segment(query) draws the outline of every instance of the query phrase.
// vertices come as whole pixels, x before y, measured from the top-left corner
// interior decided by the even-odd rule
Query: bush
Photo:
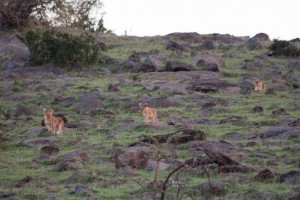
[[[288,56],[295,57],[300,56],[300,49],[299,49],[291,44],[289,41],[279,40],[277,40],[275,39],[269,48],[274,56]]]
[[[99,51],[99,46],[95,42],[95,38],[90,35],[86,34],[79,37],[71,35],[72,34],[63,33],[53,30],[32,29],[27,32],[25,36],[25,40],[31,52],[30,65],[39,65],[46,64],[50,63],[63,65],[68,66],[76,64],[91,64],[95,63],[97,59],[97,55]]]

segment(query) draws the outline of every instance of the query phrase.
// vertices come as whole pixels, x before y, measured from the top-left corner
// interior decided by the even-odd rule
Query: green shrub
[[[26,42],[29,47],[31,53],[30,64],[33,65],[38,65],[50,63],[54,64],[58,64],[68,66],[76,64],[92,64],[96,62],[99,49],[99,47],[95,42],[95,38],[90,35],[86,34],[79,37],[71,35],[72,34],[63,33],[53,30],[32,29],[27,32],[25,37]]]
[[[289,41],[279,40],[277,40],[275,39],[269,48],[274,56],[288,56],[295,57],[300,56],[300,49],[299,49],[291,44]]]

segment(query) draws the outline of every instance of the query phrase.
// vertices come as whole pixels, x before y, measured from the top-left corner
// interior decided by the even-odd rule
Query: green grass
[[[183,127],[177,124],[165,130],[153,130],[143,126],[143,118],[139,108],[135,111],[126,108],[126,102],[135,101],[145,95],[152,97],[166,97],[173,96],[172,92],[145,89],[146,83],[157,81],[164,81],[170,84],[179,82],[186,83],[192,81],[190,77],[178,73],[171,76],[161,76],[155,73],[151,74],[136,74],[143,80],[139,82],[132,82],[132,74],[109,74],[110,68],[101,64],[97,64],[80,71],[67,70],[63,77],[52,75],[35,80],[11,79],[13,80],[0,79],[0,86],[17,87],[12,97],[24,93],[36,95],[35,97],[16,100],[0,97],[0,109],[10,112],[10,119],[16,121],[16,126],[1,127],[0,131],[10,138],[4,148],[0,145],[0,190],[11,190],[17,193],[17,197],[21,199],[42,199],[51,192],[47,191],[47,186],[56,186],[57,192],[52,192],[60,199],[86,199],[86,195],[75,196],[74,189],[77,184],[85,185],[94,190],[96,198],[105,199],[140,199],[144,195],[152,192],[150,185],[154,177],[154,171],[140,170],[136,176],[128,177],[118,176],[118,172],[111,159],[110,150],[115,146],[119,145],[121,150],[126,150],[128,145],[136,141],[139,136],[144,135],[150,136],[170,133]],[[246,165],[262,166],[270,169],[278,179],[280,174],[299,169],[299,156],[297,151],[291,151],[283,146],[268,146],[264,145],[265,140],[255,139],[256,145],[252,147],[245,147],[250,140],[231,141],[226,139],[236,134],[263,133],[271,127],[282,125],[282,121],[297,119],[300,115],[300,110],[295,109],[294,103],[299,103],[299,90],[289,88],[281,91],[275,91],[277,95],[266,95],[262,92],[254,91],[248,95],[224,93],[210,93],[204,94],[196,93],[200,99],[190,98],[194,94],[188,93],[181,96],[184,101],[175,106],[161,107],[156,108],[160,124],[165,124],[173,119],[191,122],[204,118],[210,120],[213,124],[192,124],[191,128],[205,132],[209,141],[225,140],[236,145],[237,151],[244,153],[240,163]],[[85,125],[75,129],[66,129],[63,135],[56,136],[60,142],[53,144],[61,150],[57,156],[52,156],[47,160],[41,160],[40,146],[31,148],[20,145],[20,141],[34,137],[21,133],[25,130],[39,127],[43,116],[42,107],[53,108],[61,113],[65,113],[69,121]],[[268,191],[276,192],[282,199],[288,198],[293,189],[292,185],[280,184],[277,180],[261,183],[252,179],[259,172],[221,174],[217,173],[217,168],[214,164],[209,170],[211,180],[224,184],[224,191],[212,199],[243,199],[243,194],[250,189],[256,189],[261,192]],[[107,46],[116,45],[116,47],[108,50],[104,53],[116,59],[126,60],[134,52],[149,52],[157,51],[163,58],[159,63],[159,68],[163,68],[166,60],[175,60],[190,63],[194,60],[189,51],[185,52],[179,57],[173,55],[171,51],[166,50],[164,43],[158,38],[116,37],[112,36],[103,39]],[[255,51],[245,51],[242,46],[232,46],[217,44],[212,53],[222,54],[232,50],[238,55],[234,58],[225,58],[225,66],[220,69],[221,77],[231,83],[239,85],[242,78],[246,76],[261,76],[263,70],[270,70],[276,63],[284,66],[283,74],[288,71],[287,60],[283,58],[267,58],[270,63],[263,69],[255,71],[248,71],[241,68],[245,60],[267,53],[266,49]],[[189,143],[176,146],[164,144],[147,146],[151,149],[149,156],[153,161],[155,153],[160,152],[164,162],[183,161],[205,153],[191,150]],[[183,199],[198,199],[202,195],[196,187],[201,183],[207,182],[207,177],[201,168],[187,168],[179,173],[179,180],[184,182],[184,190],[180,194]],[[89,160],[84,162],[84,168],[76,171],[55,172],[54,168],[61,156],[76,150],[87,150],[92,154]],[[79,104],[80,98],[95,88],[100,89],[100,100],[102,107],[93,114],[82,115],[75,112],[74,105]],[[216,105],[207,117],[200,117],[201,105],[209,99],[221,99],[227,101],[229,106]],[[16,107],[20,104],[35,107],[36,112],[29,121],[27,116],[14,117]],[[76,97],[73,105],[69,107],[62,107],[57,104],[53,104],[56,96],[61,97]],[[119,86],[119,92],[107,92],[108,85],[118,83],[120,76],[124,77],[126,83]],[[19,189],[13,186],[26,176],[32,176],[34,180]],[[266,141],[270,142],[287,142],[289,146],[296,147],[299,142],[298,138]],[[81,174],[86,178],[66,184],[63,182],[75,173]],[[166,191],[167,199],[176,199],[177,186],[172,186]],[[288,115],[273,117],[272,112],[279,108],[287,109]],[[241,120],[222,124],[220,121],[234,116],[241,117]],[[172,170],[170,169],[158,173],[158,179],[163,181]],[[51,91],[35,90],[39,84],[46,85]],[[264,110],[263,114],[251,111],[256,106],[262,106]],[[269,157],[252,156],[256,154],[270,153]],[[6,124],[7,120],[0,112],[0,121]],[[296,78],[300,76],[300,69],[295,69]],[[267,85],[272,85],[271,79],[265,79]],[[51,134],[42,134],[41,136],[51,136]],[[205,52],[199,50],[198,55]],[[126,120],[133,120],[129,124]]]

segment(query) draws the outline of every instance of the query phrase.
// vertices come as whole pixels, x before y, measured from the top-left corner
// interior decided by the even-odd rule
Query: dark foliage
[[[269,48],[272,52],[272,55],[275,56],[286,56],[295,57],[300,56],[300,49],[294,46],[288,41],[281,40],[277,40],[275,39]]]
[[[92,64],[96,62],[99,49],[99,46],[95,44],[95,39],[93,36],[86,34],[79,37],[71,35],[72,34],[63,33],[53,30],[32,29],[27,32],[25,36],[26,43],[29,47],[31,53],[30,64],[35,65],[40,65],[50,63],[54,64],[58,64],[66,66],[77,64]]]

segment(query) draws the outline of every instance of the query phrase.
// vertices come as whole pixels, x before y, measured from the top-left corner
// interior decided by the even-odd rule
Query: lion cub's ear
[[[260,77],[260,81],[263,81],[262,77],[261,79]]]
[[[147,107],[148,107],[148,103],[144,103],[144,106]]]

